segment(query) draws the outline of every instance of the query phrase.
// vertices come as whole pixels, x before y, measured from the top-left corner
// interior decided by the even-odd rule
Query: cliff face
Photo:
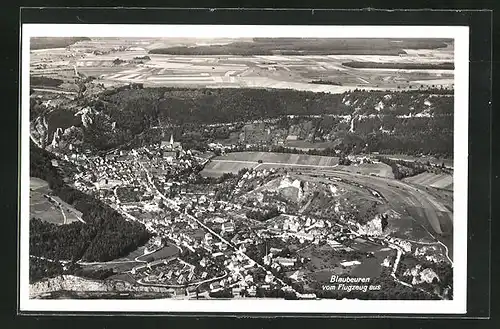
[[[58,116],[59,114],[48,113],[39,115],[31,120],[30,125],[30,138],[38,147],[52,151],[56,151],[63,152],[67,150],[71,150],[82,145],[84,138],[85,131],[94,124],[96,116],[101,115],[92,109],[87,107],[75,113],[76,120],[71,118],[68,114],[72,116],[73,109],[69,109],[61,112],[60,118],[52,121],[51,125],[57,124],[61,126],[49,126],[50,115]],[[103,117],[103,121],[107,121],[107,117]],[[49,134],[52,129],[53,133]]]
[[[368,222],[364,225],[357,223],[358,227],[358,233],[363,235],[378,236],[382,235],[384,233],[382,228],[382,224],[380,215],[376,215],[374,219]]]
[[[45,116],[40,116],[35,119],[36,120],[31,121],[30,126],[30,136],[33,142],[37,145],[42,148],[46,147],[48,143],[48,125]]]
[[[132,291],[137,292],[168,292],[167,288],[144,286],[136,286],[124,281],[110,280],[99,281],[86,279],[80,277],[68,275],[63,275],[57,277],[43,280],[30,284],[29,295],[31,299],[39,298],[41,295],[52,292],[64,290],[66,291],[111,292],[115,291],[118,292],[128,292]]]
[[[52,142],[50,147],[57,148],[61,139],[61,135],[63,134],[63,130],[61,128],[57,128],[53,136]]]
[[[80,127],[71,126],[71,127],[65,129],[57,128],[53,136],[52,142],[47,148],[52,151],[56,150],[64,153],[65,150],[72,150],[81,146],[82,145],[84,132],[82,128]]]
[[[97,114],[97,112],[91,108],[90,107],[86,107],[84,108],[83,108],[74,115],[77,116],[81,116],[81,120],[84,127],[87,128],[91,125],[93,124],[93,116]]]

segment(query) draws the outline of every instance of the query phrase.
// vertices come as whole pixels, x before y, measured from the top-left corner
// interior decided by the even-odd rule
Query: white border
[[[466,314],[467,252],[467,195],[468,133],[469,28],[465,26],[267,26],[260,25],[250,26],[204,25],[144,25],[30,24],[22,24],[22,78],[21,95],[22,99],[21,146],[21,184],[20,253],[19,306],[21,311],[118,312],[187,312],[302,313],[311,313],[422,314]],[[306,301],[302,300],[255,299],[207,301],[166,299],[158,300],[43,300],[29,299],[29,118],[29,39],[36,36],[53,37],[163,37],[226,38],[249,37],[303,37],[326,38],[451,38],[455,40],[455,57],[454,174],[453,180],[454,184],[454,299],[449,301],[325,300]]]

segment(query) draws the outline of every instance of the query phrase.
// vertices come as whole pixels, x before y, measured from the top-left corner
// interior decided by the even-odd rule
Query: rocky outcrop
[[[92,292],[128,292],[132,291],[137,292],[167,292],[168,288],[134,285],[125,281],[113,280],[108,280],[100,281],[85,279],[80,277],[69,275],[63,275],[54,278],[46,279],[30,284],[29,294],[30,298],[37,298],[48,293],[58,291],[69,291]]]
[[[358,227],[358,233],[362,235],[377,236],[383,235],[382,220],[380,215],[376,215],[374,219],[368,222],[364,225],[357,223]]]
[[[63,130],[61,128],[57,128],[55,132],[54,133],[51,145],[52,148],[56,148],[59,146],[59,142],[61,139],[62,134],[63,136]]]
[[[81,115],[81,120],[84,127],[87,128],[93,123],[93,116],[96,112],[96,111],[89,107],[85,107],[76,113],[75,116]]]
[[[80,127],[71,126],[71,127],[65,129],[57,128],[53,136],[52,142],[49,146],[48,149],[52,151],[56,151],[64,153],[67,150],[71,151],[76,150],[82,145],[83,141],[83,137],[84,133],[82,128]]]
[[[349,131],[350,133],[354,133],[355,131],[354,122],[355,118],[352,118],[350,123],[350,127]]]
[[[304,191],[302,187],[301,181],[297,179],[292,180],[290,177],[286,176],[279,182],[278,193],[287,199],[296,203],[300,203],[304,196]]]
[[[40,116],[35,119],[36,120],[31,121],[30,126],[30,136],[33,142],[38,146],[42,148],[46,147],[48,143],[48,125],[45,116]]]

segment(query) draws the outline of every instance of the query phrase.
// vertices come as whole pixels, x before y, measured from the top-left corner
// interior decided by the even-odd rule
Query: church
[[[160,146],[161,148],[162,149],[168,151],[180,151],[182,150],[182,146],[180,142],[175,142],[173,136],[173,134],[171,134],[170,139],[169,141],[162,141]]]

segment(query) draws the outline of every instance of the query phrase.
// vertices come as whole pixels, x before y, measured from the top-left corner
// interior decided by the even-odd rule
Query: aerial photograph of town
[[[29,299],[177,299],[188,300],[267,299],[453,300],[454,39],[338,38],[161,38],[89,37],[78,35],[74,37],[31,37],[29,53],[29,219],[29,250]]]

